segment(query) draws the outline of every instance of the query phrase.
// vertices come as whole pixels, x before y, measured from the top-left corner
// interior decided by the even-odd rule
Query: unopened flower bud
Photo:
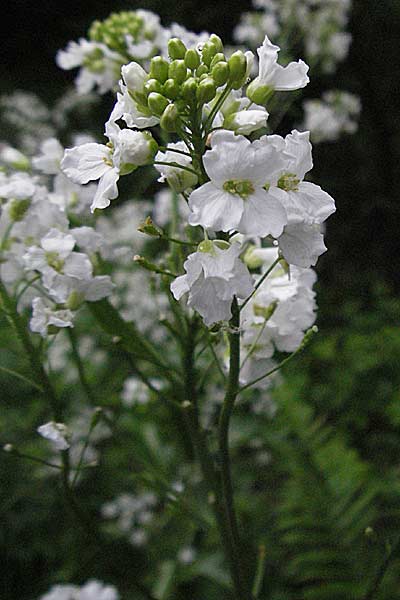
[[[129,90],[135,92],[142,92],[144,84],[147,79],[147,74],[144,70],[137,62],[132,62],[128,64],[121,67],[122,76]]]
[[[171,38],[168,42],[168,54],[172,60],[180,59],[184,58],[187,50],[185,44],[178,38]]]
[[[199,78],[204,74],[209,74],[209,70],[207,66],[204,64],[202,64],[197,68],[196,73],[197,77],[199,77]]]
[[[238,50],[232,54],[228,61],[229,66],[230,70],[230,80],[232,83],[241,82],[244,77],[245,77],[247,68],[247,61],[245,56],[242,51]]]
[[[227,62],[218,62],[212,69],[212,77],[216,83],[217,87],[224,85],[228,81],[230,73],[229,66]]]
[[[14,448],[12,444],[8,443],[3,446],[3,451],[10,453],[14,451]]]
[[[164,97],[160,93],[153,92],[148,95],[148,106],[152,113],[160,117],[170,102]]]
[[[78,310],[83,303],[84,302],[84,298],[82,294],[75,290],[73,290],[70,294],[65,304],[66,308],[70,310],[74,311]],[[58,328],[57,331],[58,333]]]
[[[150,66],[150,77],[157,79],[160,83],[164,83],[168,77],[168,72],[169,64],[167,60],[160,56],[156,56],[151,59]]]
[[[192,102],[196,97],[196,95],[198,84],[195,78],[192,77],[188,79],[182,84],[181,91],[183,98],[188,102]]]
[[[216,54],[218,51],[217,46],[212,43],[212,42],[209,41],[204,44],[202,51],[202,59],[204,63],[208,66],[209,66],[213,58]]]
[[[164,233],[162,229],[155,224],[152,220],[150,216],[148,216],[145,220],[145,221],[141,223],[137,229],[138,229],[138,231],[146,234],[152,237],[160,238],[163,237]]]
[[[257,78],[251,82],[247,88],[246,92],[247,96],[250,100],[256,104],[261,105],[265,105],[267,101],[272,95],[274,90],[270,87],[266,85],[260,85]]]
[[[226,62],[226,59],[224,54],[220,52],[218,52],[213,58],[210,64],[210,69],[212,69],[217,63],[222,61]]]
[[[11,221],[17,222],[23,219],[31,203],[31,199],[23,199],[19,200],[16,199],[12,200],[8,209],[8,213]]]
[[[167,79],[167,80],[164,84],[162,90],[163,95],[172,100],[175,100],[178,96],[180,91],[180,87],[178,82],[174,79]]]
[[[208,40],[216,46],[218,52],[223,52],[223,43],[220,37],[217,35],[213,33]]]
[[[185,54],[184,60],[185,62],[186,67],[192,70],[194,70],[198,68],[200,64],[200,57],[198,53],[195,49],[188,49]]]
[[[153,79],[150,79],[145,83],[144,88],[145,92],[148,94],[152,92],[162,93],[163,89],[162,85],[157,79],[151,78]]]
[[[121,155],[121,161],[122,165],[131,165],[135,167],[144,165],[150,163],[158,150],[158,145],[149,131],[134,131],[130,129],[124,129],[120,132],[119,139],[119,144]]]
[[[177,108],[175,104],[169,104],[164,111],[161,117],[160,121],[160,125],[162,129],[170,133],[176,132],[177,125],[179,113]]]
[[[168,74],[170,76],[168,77],[173,79],[179,84],[183,83],[187,77],[187,68],[183,59],[177,59],[170,62]]]
[[[201,81],[198,87],[196,95],[198,100],[201,105],[209,102],[215,97],[216,93],[216,86],[214,81],[210,76]]]

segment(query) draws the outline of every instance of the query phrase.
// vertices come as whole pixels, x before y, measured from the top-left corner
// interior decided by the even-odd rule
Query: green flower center
[[[57,252],[46,252],[46,258],[47,262],[53,269],[59,273],[61,273],[64,265],[64,261],[60,258]]]
[[[278,181],[277,187],[281,189],[288,192],[291,191],[298,191],[298,186],[300,182],[300,180],[295,174],[289,173],[284,173],[280,178]]]
[[[255,192],[254,187],[252,182],[248,180],[227,180],[223,185],[223,190],[231,194],[239,196],[243,199],[247,198]]]

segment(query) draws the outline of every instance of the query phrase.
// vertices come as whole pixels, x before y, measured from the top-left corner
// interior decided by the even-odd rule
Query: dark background
[[[399,84],[400,78],[399,46],[400,34],[400,0],[354,0],[350,26],[353,41],[348,59],[335,74],[313,83],[305,90],[306,96],[315,97],[326,88],[342,88],[358,94],[363,102],[359,132],[354,136],[345,136],[339,143],[319,145],[315,150],[315,179],[336,198],[338,211],[329,221],[327,236],[328,253],[320,260],[319,271],[324,285],[329,287],[329,305],[338,307],[350,293],[367,304],[371,288],[377,281],[385,283],[392,293],[399,290],[399,257],[400,120]],[[218,3],[213,0],[182,0],[177,3],[144,0],[140,3],[110,0],[37,2],[14,0],[2,15],[1,54],[3,65],[0,77],[0,89],[4,92],[18,88],[34,91],[49,102],[60,95],[74,77],[73,73],[60,71],[54,63],[55,53],[70,40],[83,36],[94,18],[105,18],[112,10],[146,8],[159,13],[164,24],[176,21],[195,31],[215,31],[227,41],[242,12],[251,9],[251,4],[242,0]]]

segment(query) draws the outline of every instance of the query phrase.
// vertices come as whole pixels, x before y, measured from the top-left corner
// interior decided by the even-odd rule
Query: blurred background
[[[348,57],[335,74],[319,77],[304,90],[305,97],[318,97],[323,89],[332,87],[346,90],[360,96],[362,108],[358,131],[353,135],[344,135],[337,141],[318,144],[314,150],[314,179],[336,199],[337,211],[328,221],[326,241],[329,250],[318,262],[318,323],[321,333],[303,357],[287,373],[284,386],[278,394],[284,404],[290,396],[304,403],[304,413],[296,413],[300,421],[307,422],[310,408],[314,418],[336,433],[342,445],[333,469],[339,471],[349,458],[348,469],[367,469],[369,481],[380,488],[375,506],[377,540],[369,548],[377,561],[384,553],[385,545],[400,528],[400,260],[400,107],[398,90],[400,81],[400,3],[396,0],[354,0],[349,29],[353,38]],[[50,106],[73,82],[75,73],[58,70],[54,60],[56,52],[71,40],[84,36],[92,20],[105,18],[112,11],[143,8],[158,12],[164,25],[176,21],[197,32],[204,30],[217,33],[227,42],[232,42],[232,31],[243,12],[251,9],[250,3],[242,1],[181,0],[177,3],[144,0],[140,3],[105,0],[41,2],[14,0],[2,14],[0,94],[22,89],[35,92]],[[0,536],[3,582],[0,595],[5,600],[30,600],[45,592],[49,570],[68,578],[79,560],[70,556],[70,548],[80,548],[72,530],[63,530],[61,504],[43,482],[30,479],[29,468],[1,456],[3,464],[0,515]],[[113,568],[108,569],[103,556],[94,567],[86,555],[87,571],[109,581],[119,582],[137,560],[130,577],[145,567],[130,546],[118,545]],[[23,387],[6,380],[2,384],[7,412],[3,422],[3,431],[19,421],[21,412],[16,403],[25,392]],[[400,598],[398,587],[400,562],[395,562],[383,598]],[[26,408],[26,423],[35,422],[36,414],[26,395],[21,401]],[[41,503],[41,494],[49,495],[54,519],[49,518],[48,506]],[[110,105],[109,97],[95,109],[105,116]],[[90,495],[90,485],[98,491],[105,484],[94,479],[84,493]],[[277,592],[276,599],[299,598],[292,587],[292,596]],[[96,116],[95,123],[101,123],[101,116]],[[30,501],[32,510],[25,509]]]

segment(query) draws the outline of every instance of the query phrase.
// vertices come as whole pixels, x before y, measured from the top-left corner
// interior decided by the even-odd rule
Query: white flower
[[[207,327],[219,321],[228,321],[231,317],[231,305],[234,296],[243,299],[250,295],[253,288],[252,279],[247,269],[239,257],[241,246],[235,243],[227,249],[221,249],[216,242],[206,241],[199,246],[200,250],[190,255],[183,265],[187,275],[179,276],[171,285],[171,290],[174,296],[178,300],[186,293],[188,293],[188,306],[193,307],[203,318]]]
[[[257,52],[259,57],[259,75],[252,81],[247,90],[247,94],[249,98],[257,103],[264,104],[271,90],[280,91],[291,91],[303,88],[308,84],[309,80],[307,73],[309,69],[308,65],[301,60],[297,62],[291,62],[285,67],[278,64],[278,53],[280,48],[272,44],[266,35],[262,46],[258,48]]]
[[[204,167],[211,180],[190,194],[189,205],[192,212],[189,218],[190,225],[199,225],[217,231],[227,231],[234,230],[247,235],[264,237],[268,235],[280,236],[287,221],[286,212],[279,198],[272,197],[264,187],[269,178],[282,168],[287,161],[287,155],[272,144],[253,144],[243,136],[235,136],[234,132],[223,131],[214,133],[212,139],[212,150],[206,152],[203,159]]]
[[[182,192],[188,189],[195,186],[198,180],[196,174],[177,167],[164,165],[157,165],[156,163],[155,168],[161,173],[161,177],[157,181],[162,182],[167,181],[171,188],[176,192]],[[168,144],[166,153],[159,151],[155,157],[155,161],[171,163],[176,163],[188,168],[192,167],[191,157],[172,151],[173,150],[187,151],[186,145],[181,141]]]
[[[75,585],[63,584],[56,585],[51,588],[49,592],[42,596],[41,596],[40,600],[119,600],[119,595],[114,586],[106,585],[101,582],[94,580],[90,580],[81,587]]]
[[[62,423],[57,423],[52,421],[38,427],[37,432],[43,437],[51,442],[56,450],[64,450],[69,449],[70,445],[67,440],[69,434],[66,425]]]
[[[269,190],[270,195],[280,201],[285,208],[288,222],[285,226],[283,233],[278,240],[282,253],[287,261],[301,267],[308,267],[315,264],[318,256],[326,250],[320,230],[320,226],[335,210],[335,204],[333,198],[318,186],[312,183],[303,181],[305,175],[312,167],[312,149],[309,140],[309,132],[300,133],[295,130],[285,138],[285,147],[287,155],[291,155],[284,168],[278,175],[278,180],[272,181]],[[257,143],[261,144],[269,142],[268,138],[261,138]],[[281,141],[277,140],[278,145],[281,146]]]
[[[151,127],[158,124],[159,118],[152,115],[145,104],[144,85],[148,78],[147,74],[141,66],[137,62],[132,62],[126,65],[121,68],[122,79],[119,83],[121,92],[117,94],[117,101],[110,116],[110,121],[114,122],[122,118],[129,127],[136,127],[140,129]]]
[[[247,135],[266,126],[269,114],[263,107],[252,107],[247,110],[242,110],[231,114],[225,119],[223,124],[224,128],[234,130],[236,134]]]
[[[79,94],[88,94],[93,88],[98,87],[99,94],[103,94],[114,88],[118,78],[119,69],[124,60],[120,55],[109,49],[106,45],[81,38],[78,42],[73,41],[69,42],[65,50],[61,50],[57,53],[56,60],[58,66],[63,69],[68,70],[81,67],[79,74],[75,81],[77,88]]]
[[[32,163],[35,168],[46,174],[58,174],[60,171],[60,163],[64,153],[64,149],[59,141],[55,138],[50,138],[43,141],[40,146],[40,150],[41,154],[32,158]]]
[[[30,322],[30,328],[32,332],[39,333],[44,338],[47,336],[49,327],[58,328],[73,327],[73,313],[69,310],[65,309],[61,310],[54,310],[46,305],[42,298],[37,297],[33,299],[32,304],[33,313]]]
[[[156,145],[149,132],[138,132],[125,129],[121,130],[116,123],[110,120],[106,125],[106,135],[109,139],[109,144],[88,143],[66,150],[61,165],[62,170],[74,183],[85,184],[90,181],[99,180],[98,187],[91,206],[91,211],[106,208],[118,195],[117,183],[121,174],[127,174],[140,165],[146,164],[152,159]]]
[[[275,349],[281,352],[292,352],[298,349],[303,339],[305,331],[314,324],[316,306],[313,286],[316,280],[316,276],[313,270],[291,267],[289,273],[279,263],[274,268],[243,310],[242,319],[243,334],[242,339],[243,355],[241,381],[248,381],[268,370],[268,362],[274,354]],[[278,256],[278,250],[274,248],[254,249],[253,253],[263,262],[262,272],[269,268]]]

